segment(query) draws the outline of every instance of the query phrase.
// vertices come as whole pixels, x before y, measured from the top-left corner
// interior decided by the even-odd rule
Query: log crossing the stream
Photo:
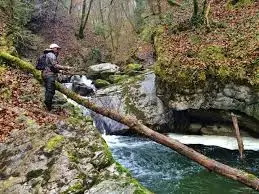
[[[124,116],[119,113],[115,111],[100,107],[93,103],[88,100],[81,97],[72,91],[64,87],[64,86],[57,82],[56,85],[56,89],[79,104],[97,113],[110,118],[121,123],[126,125],[132,130],[134,130],[144,135],[152,140],[157,142],[170,148],[196,162],[209,170],[218,174],[240,182],[256,190],[259,190],[259,179],[254,175],[238,169],[229,166],[212,159],[211,159],[189,147],[183,144],[178,141],[152,130],[143,124],[138,120],[136,118],[129,115]],[[21,69],[34,75],[34,77],[42,83],[41,75],[40,72],[35,69],[33,65],[28,62],[22,60],[9,54],[4,52],[0,52],[0,60],[6,61],[10,65]]]

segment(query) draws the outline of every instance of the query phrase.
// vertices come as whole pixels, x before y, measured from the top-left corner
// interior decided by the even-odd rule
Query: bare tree
[[[73,4],[73,0],[70,0],[69,13],[70,15],[72,12]]]
[[[55,9],[53,19],[52,21],[55,23],[56,22],[56,18],[58,9],[59,1],[61,0],[57,0]]]
[[[90,0],[89,5],[86,13],[86,9],[87,5],[86,7],[87,2],[86,1],[88,0],[83,0],[82,12],[80,25],[78,37],[81,39],[85,38],[84,37],[84,31],[89,17],[91,9],[93,2],[93,0]]]

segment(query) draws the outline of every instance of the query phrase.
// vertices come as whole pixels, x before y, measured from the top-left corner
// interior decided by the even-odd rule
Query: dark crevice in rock
[[[257,130],[259,126],[259,122],[255,119],[245,114],[235,110],[206,109],[191,109],[180,111],[173,110],[169,110],[168,119],[167,125],[163,126],[162,132],[171,132],[191,134],[198,134],[221,135],[228,135],[232,136],[234,133],[231,113],[233,113],[237,116],[240,129],[243,135],[248,136],[259,137]]]

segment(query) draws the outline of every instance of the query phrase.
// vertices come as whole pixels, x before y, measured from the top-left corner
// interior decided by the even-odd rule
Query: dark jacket
[[[44,78],[46,76],[57,76],[57,74],[59,71],[59,67],[57,59],[57,56],[51,51],[46,54],[46,67],[44,71],[43,69],[43,74]]]

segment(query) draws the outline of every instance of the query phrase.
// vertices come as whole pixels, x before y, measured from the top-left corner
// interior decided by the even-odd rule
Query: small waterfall
[[[69,103],[73,104],[75,106],[80,108],[85,116],[89,116],[89,115],[93,118],[95,127],[103,134],[114,134],[114,132],[121,131],[120,134],[124,133],[128,128],[128,127],[122,124],[107,117],[105,117],[90,110],[80,105],[71,99],[67,99]],[[83,75],[83,76],[74,75],[71,79],[71,83],[64,83],[63,85],[67,88],[72,90],[72,86],[74,82],[76,82],[85,85],[90,88],[92,88],[96,93],[96,88],[90,79],[87,79],[87,77]],[[95,103],[100,106],[104,106],[108,108],[115,108],[112,106],[115,106],[116,102],[115,102],[117,98],[115,99],[109,97],[105,98],[104,97],[100,98],[93,98],[85,96],[80,96],[94,102]],[[121,130],[121,129],[125,129],[126,130]]]
[[[64,83],[63,85],[67,88],[71,90],[72,90],[72,83]]]
[[[96,88],[92,81],[93,80],[87,79],[88,78],[84,75],[83,75],[80,80],[80,83],[84,84],[90,88],[92,88],[94,91],[95,93],[97,89]]]

